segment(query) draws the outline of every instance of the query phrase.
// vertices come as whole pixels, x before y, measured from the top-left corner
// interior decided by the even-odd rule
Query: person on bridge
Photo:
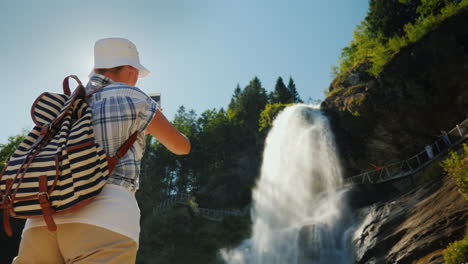
[[[451,142],[447,132],[444,130],[441,131],[441,132],[443,140],[447,147],[451,146],[452,143]]]
[[[380,171],[382,168],[381,166],[375,165],[371,163],[369,164],[374,167],[376,171]]]
[[[18,255],[14,260],[13,264],[101,263],[111,264],[124,263],[135,263],[140,231],[140,213],[135,196],[139,186],[140,163],[145,145],[145,133],[153,136],[173,153],[181,155],[189,153],[191,148],[190,141],[172,125],[161,112],[157,103],[135,85],[140,78],[148,75],[149,71],[141,65],[136,47],[131,41],[121,38],[108,38],[96,41],[94,48],[94,65],[86,90],[87,95],[91,95],[88,100],[93,112],[93,123],[96,140],[109,155],[113,155],[116,151],[134,132],[138,131],[138,139],[116,166],[102,191],[90,204],[67,214],[55,215],[54,219],[57,224],[57,231],[49,231],[43,218],[27,219],[23,232]]]

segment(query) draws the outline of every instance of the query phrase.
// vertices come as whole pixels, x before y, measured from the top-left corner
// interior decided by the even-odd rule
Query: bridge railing
[[[201,216],[210,220],[219,221],[228,216],[242,216],[248,214],[248,211],[245,209],[218,209],[200,208],[197,206],[193,207],[194,203],[190,202],[195,200],[195,197],[189,194],[182,193],[173,196],[160,203],[157,207],[153,208],[153,214],[162,214],[169,208],[177,204],[182,204],[190,206],[195,213]]]
[[[465,137],[468,132],[468,119],[467,119],[461,123],[447,133],[450,140],[456,142],[461,140]]]
[[[241,216],[246,215],[246,212],[240,209],[217,209],[199,208],[198,210],[200,215],[201,215],[206,218],[208,218],[212,220],[219,221],[228,216]]]
[[[152,210],[158,213],[163,211],[168,207],[170,207],[178,203],[188,203],[188,202],[192,197],[191,195],[183,193],[179,193],[181,194],[174,195],[170,197],[162,202],[155,208]]]
[[[452,146],[459,144],[467,138],[468,134],[468,118],[444,135],[436,139],[432,144],[428,145],[420,152],[406,160],[392,163],[372,171],[369,171],[347,178],[346,181],[354,183],[359,183],[366,184],[364,183],[374,184],[407,176],[413,174],[426,166],[439,156],[447,151]]]

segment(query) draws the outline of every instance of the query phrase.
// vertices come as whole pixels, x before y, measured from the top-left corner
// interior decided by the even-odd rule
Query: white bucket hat
[[[144,77],[150,73],[150,71],[140,64],[139,55],[136,46],[132,42],[127,39],[121,38],[107,38],[96,41],[94,48],[94,66],[89,76],[90,78],[94,73],[94,69],[105,68],[112,68],[125,65],[129,65],[139,69],[139,78]]]

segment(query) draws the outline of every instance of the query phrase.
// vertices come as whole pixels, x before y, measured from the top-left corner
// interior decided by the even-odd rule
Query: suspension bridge
[[[427,146],[420,152],[406,160],[392,163],[381,167],[371,171],[369,171],[347,178],[345,182],[359,184],[376,184],[390,181],[406,177],[416,173],[428,165],[440,156],[445,153],[452,147],[460,144],[468,138],[468,118],[461,123],[455,126],[456,127],[444,134],[431,144]]]
[[[232,216],[243,216],[249,214],[248,208],[240,209],[219,209],[199,208],[197,203],[195,201],[195,197],[189,194],[182,193],[180,194],[174,195],[162,202],[155,208],[153,210],[155,214],[162,214],[167,211],[167,209],[174,207],[176,205],[181,205],[189,207],[195,214],[209,220],[216,221],[222,221],[225,217]]]

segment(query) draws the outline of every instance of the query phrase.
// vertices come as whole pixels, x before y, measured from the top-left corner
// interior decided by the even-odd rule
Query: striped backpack
[[[109,156],[95,141],[92,122],[92,108],[88,105],[85,88],[76,76],[72,75],[66,77],[63,82],[63,88],[64,94],[59,94],[46,92],[40,95],[33,104],[31,110],[31,115],[35,125],[31,132],[24,139],[7,161],[3,170],[0,175],[0,206],[3,210],[3,221],[5,230],[8,235],[12,236],[10,217],[21,218],[28,218],[43,217],[49,230],[54,231],[56,227],[52,215],[75,210],[87,204],[100,193],[105,184],[108,177],[120,158],[124,156],[136,140],[137,136],[137,131],[120,147],[114,156]],[[79,84],[72,94],[70,93],[69,78],[75,79]]]

